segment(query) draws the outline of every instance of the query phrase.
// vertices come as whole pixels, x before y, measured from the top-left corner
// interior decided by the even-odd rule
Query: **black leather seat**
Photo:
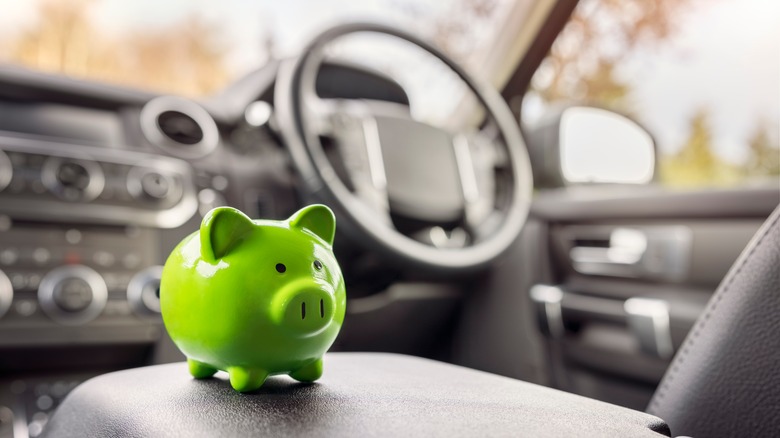
[[[679,350],[649,405],[648,412],[667,421],[675,435],[688,435],[696,437],[737,436],[777,436],[780,432],[780,207],[778,207],[750,242],[722,282]]]

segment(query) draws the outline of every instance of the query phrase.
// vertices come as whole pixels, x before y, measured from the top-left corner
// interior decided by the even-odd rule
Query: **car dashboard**
[[[59,400],[82,380],[107,371],[182,359],[167,337],[159,313],[159,281],[163,263],[174,245],[198,227],[202,216],[213,207],[227,204],[241,209],[253,217],[284,218],[306,202],[275,129],[272,102],[277,62],[246,76],[216,96],[197,103],[189,99],[91,83],[9,67],[0,69],[0,436],[38,436]],[[408,97],[397,83],[382,75],[354,65],[331,63],[324,65],[316,87],[322,96],[382,100],[408,105]],[[359,252],[346,241],[339,249],[344,258]],[[371,287],[356,290],[358,295],[370,293]]]

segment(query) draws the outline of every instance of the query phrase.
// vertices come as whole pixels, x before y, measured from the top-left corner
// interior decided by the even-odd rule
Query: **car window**
[[[777,186],[780,175],[780,153],[778,137],[780,110],[778,91],[780,79],[780,28],[776,25],[780,12],[780,2],[761,0],[638,0],[634,1],[582,0],[533,79],[531,88],[524,98],[522,112],[525,123],[534,123],[550,105],[566,102],[586,102],[630,114],[651,132],[659,145],[659,183],[671,187],[701,187],[759,185]]]

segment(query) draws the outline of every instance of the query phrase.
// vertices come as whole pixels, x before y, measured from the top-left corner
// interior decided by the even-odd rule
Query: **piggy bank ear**
[[[303,208],[291,216],[289,220],[290,226],[299,229],[305,229],[313,233],[332,245],[334,240],[335,232],[335,217],[332,211],[326,205],[315,204]]]
[[[236,209],[228,207],[218,207],[207,213],[202,222],[200,229],[201,254],[204,259],[208,261],[213,262],[223,257],[231,251],[235,246],[246,238],[250,234],[254,227],[252,220],[240,211]]]

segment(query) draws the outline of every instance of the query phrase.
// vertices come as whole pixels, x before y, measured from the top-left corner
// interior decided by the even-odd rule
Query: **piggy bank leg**
[[[313,362],[307,365],[302,368],[289,374],[292,378],[301,382],[314,382],[322,376],[323,370],[323,362],[321,357]]]
[[[229,373],[231,386],[236,390],[240,392],[247,392],[255,390],[261,387],[269,375],[266,371],[260,369],[241,367],[229,367],[227,371]]]
[[[208,378],[214,375],[217,371],[217,369],[206,364],[189,358],[187,360],[190,374],[194,377],[198,379]]]

